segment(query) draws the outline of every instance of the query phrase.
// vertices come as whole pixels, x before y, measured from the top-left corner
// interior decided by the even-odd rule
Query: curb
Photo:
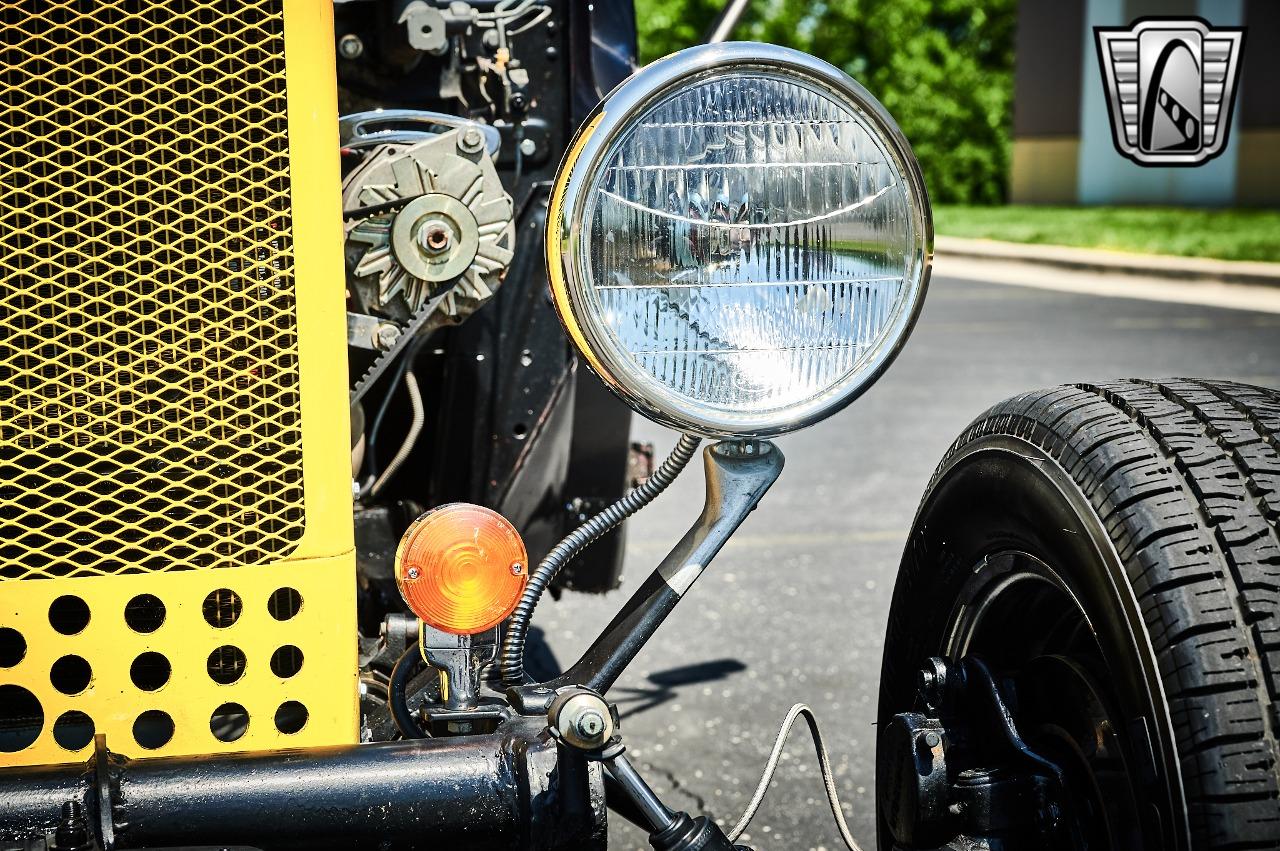
[[[1148,278],[1168,278],[1181,280],[1280,287],[1280,263],[1232,261],[1162,255],[1153,255],[1060,246],[1015,243],[992,240],[937,236],[935,240],[935,255],[945,257],[1041,264],[1059,268],[1100,273],[1133,275]]]

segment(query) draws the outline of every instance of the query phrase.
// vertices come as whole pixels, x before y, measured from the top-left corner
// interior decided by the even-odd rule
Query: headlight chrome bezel
[[[859,83],[829,63],[792,49],[762,43],[729,42],[689,48],[654,62],[627,79],[597,105],[582,124],[566,152],[550,197],[546,231],[546,256],[554,306],[571,340],[591,368],[614,393],[644,416],[672,428],[714,438],[767,438],[802,428],[828,418],[860,396],[883,374],[905,344],[922,308],[931,272],[934,236],[931,210],[920,167],[904,135],[886,109]],[[696,409],[695,405],[661,404],[624,379],[629,369],[590,316],[581,276],[585,267],[580,232],[594,176],[617,141],[648,108],[684,86],[690,86],[716,72],[751,70],[800,77],[805,84],[823,89],[839,101],[856,108],[907,183],[913,232],[919,235],[914,261],[918,274],[913,282],[905,280],[907,305],[896,314],[887,332],[840,393],[788,408],[760,421],[730,424]]]

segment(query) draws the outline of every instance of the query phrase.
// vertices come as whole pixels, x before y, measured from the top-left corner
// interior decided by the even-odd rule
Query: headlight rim
[[[920,314],[929,285],[934,249],[934,233],[930,202],[918,160],[891,114],[865,87],[833,65],[807,54],[775,45],[751,42],[727,42],[688,48],[660,59],[623,81],[590,112],[568,147],[552,189],[546,227],[546,257],[553,304],[566,330],[592,371],[617,395],[645,417],[677,430],[724,439],[768,438],[798,430],[828,418],[861,396],[887,369],[904,346]],[[860,109],[907,183],[913,229],[922,236],[914,262],[920,271],[910,295],[912,303],[895,318],[886,335],[848,387],[834,399],[825,393],[759,421],[729,428],[721,421],[709,419],[684,406],[669,411],[616,377],[626,365],[612,363],[611,349],[586,319],[581,284],[569,286],[579,273],[581,244],[575,236],[592,184],[591,176],[620,135],[628,130],[634,118],[673,90],[707,73],[750,68],[796,74]]]

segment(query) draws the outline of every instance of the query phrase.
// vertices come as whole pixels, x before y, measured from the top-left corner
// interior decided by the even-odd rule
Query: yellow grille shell
[[[0,766],[85,759],[92,746],[63,749],[53,740],[53,723],[66,712],[84,712],[113,751],[148,756],[349,742],[356,738],[355,616],[332,6],[324,0],[0,0],[0,576],[0,627],[18,631],[27,645],[20,662],[0,669],[0,689],[23,688],[37,698],[43,715],[35,743],[11,753],[0,735]],[[124,606],[141,593],[161,599],[167,612],[161,628],[142,634],[125,624]],[[92,616],[84,630],[65,636],[50,625],[49,605],[66,594],[83,600]],[[149,692],[131,682],[130,665],[144,652],[161,653],[173,669],[164,686]],[[234,625],[216,629],[203,617],[203,600],[219,588],[233,591],[243,607]],[[137,716],[154,709],[173,720],[173,735],[159,747],[145,748],[133,738]],[[87,689],[68,696],[57,689],[55,663],[67,655],[82,658],[93,672]],[[213,736],[209,716],[227,702],[245,707],[248,729],[230,743]],[[219,647],[236,647],[244,670],[231,684],[215,682],[208,658]],[[265,602],[279,588],[295,588],[304,603],[295,618],[276,620]],[[306,721],[297,732],[280,732],[273,720],[281,704],[306,706]],[[300,648],[302,667],[289,677],[275,674],[269,659],[284,646]]]

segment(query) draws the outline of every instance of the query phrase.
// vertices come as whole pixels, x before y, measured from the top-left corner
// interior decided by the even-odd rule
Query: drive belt
[[[391,363],[407,349],[410,344],[433,316],[444,299],[454,287],[451,283],[430,298],[401,330],[400,334],[390,348],[380,353],[352,388],[350,392],[350,404],[353,405],[363,397]]]
[[[424,195],[418,194],[381,203],[342,212],[344,223],[383,214],[396,212]]]
[[[452,288],[452,283],[432,296],[413,316],[407,324],[400,328],[400,333],[391,347],[379,354],[350,391],[350,404],[353,405],[362,398],[383,373],[409,345],[423,328]],[[344,223],[378,215],[397,212],[421,195],[417,195],[343,212]]]

